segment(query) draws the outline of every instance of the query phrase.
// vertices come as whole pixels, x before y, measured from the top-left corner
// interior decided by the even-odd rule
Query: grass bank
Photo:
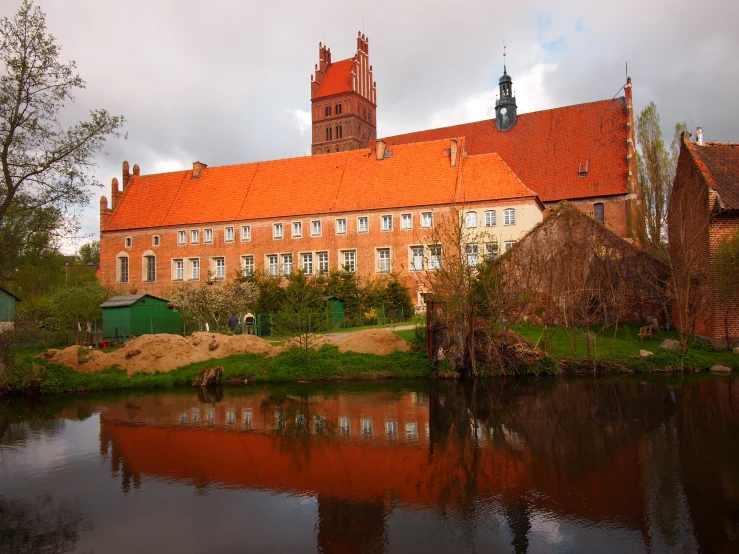
[[[414,330],[395,331],[402,338],[421,347],[419,351],[395,352],[386,356],[339,351],[336,346],[326,345],[306,359],[296,350],[285,351],[270,359],[258,354],[241,354],[194,363],[165,373],[127,375],[124,370],[114,367],[98,372],[84,373],[34,357],[42,348],[22,348],[12,350],[13,367],[9,377],[10,389],[15,392],[39,392],[46,394],[71,392],[161,388],[189,386],[201,368],[219,365],[224,368],[224,378],[251,375],[256,383],[285,383],[299,381],[322,381],[427,378],[435,376],[430,366],[421,340]],[[715,350],[708,345],[697,343],[684,355],[659,350],[658,345],[666,338],[674,338],[674,333],[663,333],[652,339],[639,340],[637,327],[625,326],[619,330],[614,343],[607,337],[598,337],[597,357],[585,357],[585,342],[578,338],[577,353],[573,354],[564,331],[558,329],[551,338],[550,359],[546,359],[535,367],[513,368],[508,374],[529,375],[638,374],[703,371],[718,363],[739,371],[739,356],[725,350]],[[519,326],[515,329],[535,345],[542,333],[542,327]],[[651,357],[638,357],[641,349],[655,352]]]
[[[307,359],[296,349],[285,351],[271,358],[256,354],[240,354],[195,363],[164,373],[138,373],[128,376],[125,370],[115,367],[96,372],[82,373],[66,366],[47,362],[35,357],[39,349],[23,349],[12,352],[12,367],[9,377],[10,390],[21,393],[35,391],[45,394],[71,392],[189,386],[202,368],[220,365],[224,370],[224,378],[240,376],[253,376],[254,382],[280,382],[322,380],[404,378],[420,378],[429,376],[430,369],[425,351],[395,352],[385,356],[348,352],[341,353],[336,346],[324,345],[319,351],[313,352]]]

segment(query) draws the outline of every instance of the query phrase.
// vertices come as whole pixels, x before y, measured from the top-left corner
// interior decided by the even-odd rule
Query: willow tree
[[[643,221],[639,222],[640,236],[642,242],[651,253],[660,255],[663,260],[666,256],[666,244],[667,214],[679,152],[680,133],[687,128],[685,123],[677,123],[670,149],[666,148],[660,124],[660,117],[654,102],[650,102],[639,115],[636,124],[637,153],[639,180],[643,202]]]
[[[85,83],[76,71],[75,61],[61,63],[60,48],[54,36],[47,32],[45,14],[29,0],[24,0],[13,18],[3,17],[0,21],[0,156],[0,226],[10,212],[32,214],[41,209],[55,208],[63,211],[86,205],[89,199],[89,186],[98,184],[94,179],[95,158],[109,137],[117,137],[125,119],[121,116],[113,116],[103,109],[92,110],[87,119],[65,128],[60,122],[60,113],[67,102],[73,102],[75,91],[85,88]]]

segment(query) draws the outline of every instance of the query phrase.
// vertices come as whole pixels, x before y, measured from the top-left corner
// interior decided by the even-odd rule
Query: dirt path
[[[329,333],[325,333],[325,336],[330,337],[338,342],[342,341],[346,339],[352,334],[357,332],[371,329],[364,329],[360,330],[341,332]],[[378,327],[374,329],[382,329],[387,330],[392,332],[396,331],[405,330],[411,330],[415,328],[415,325],[400,325],[393,327]]]

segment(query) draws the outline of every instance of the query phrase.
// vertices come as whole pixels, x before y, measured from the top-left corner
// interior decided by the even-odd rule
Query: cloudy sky
[[[143,174],[188,168],[195,159],[213,166],[309,154],[310,76],[318,59],[318,42],[326,40],[335,62],[355,54],[357,30],[363,30],[370,40],[370,57],[377,85],[379,136],[490,118],[502,65],[502,45],[506,43],[508,71],[512,75],[520,113],[614,97],[625,82],[625,62],[632,78],[636,113],[651,100],[657,103],[666,135],[678,121],[686,121],[690,130],[702,125],[706,140],[739,142],[739,32],[739,2],[728,0],[624,0],[607,2],[584,0],[494,2],[473,0],[462,2],[405,0],[364,2],[332,1],[138,0],[36,0],[47,15],[47,26],[63,47],[62,57],[75,60],[87,85],[63,116],[70,121],[81,119],[90,108],[103,108],[126,117],[127,140],[112,140],[99,158],[99,180],[106,188],[94,191],[94,198],[82,221],[82,235],[98,235],[98,198],[109,193],[110,179],[119,175],[122,160],[140,164]],[[0,15],[12,15],[21,0],[0,0]]]

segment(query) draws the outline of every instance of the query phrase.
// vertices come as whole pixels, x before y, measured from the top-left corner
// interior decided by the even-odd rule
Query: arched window
[[[116,257],[116,281],[120,283],[129,283],[129,255],[125,252],[119,252]]]
[[[370,109],[368,116],[369,114],[369,122],[372,123],[372,112]]]
[[[336,104],[335,107],[335,113],[336,115],[340,115],[342,112],[342,108],[341,104]]]
[[[338,145],[336,148],[336,149],[337,154],[340,150],[340,148]]]
[[[602,224],[604,224],[604,204],[602,203],[595,203],[594,206],[594,216],[596,220],[597,221]]]
[[[365,106],[363,109],[363,115],[364,119],[367,119],[367,110]]]
[[[326,106],[325,111],[325,116],[331,116],[331,106],[329,105],[330,106]]]
[[[329,126],[326,130],[326,140],[328,141],[332,140],[332,128],[330,127]]]
[[[147,250],[142,257],[142,280],[145,282],[156,282],[156,256],[153,251]]]

